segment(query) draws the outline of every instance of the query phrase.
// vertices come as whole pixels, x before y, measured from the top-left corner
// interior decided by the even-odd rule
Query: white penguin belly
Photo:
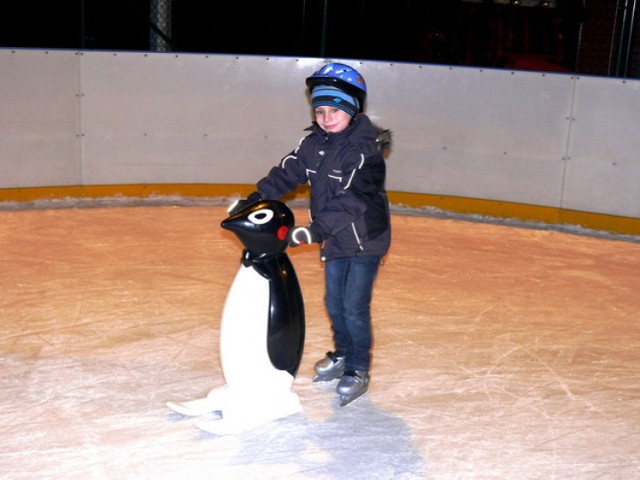
[[[226,383],[231,389],[258,391],[265,393],[270,390],[290,389],[294,378],[287,372],[276,369],[270,361],[267,348],[268,327],[270,304],[269,281],[256,272],[252,267],[241,266],[230,289],[223,309],[220,330],[220,349],[222,368]]]

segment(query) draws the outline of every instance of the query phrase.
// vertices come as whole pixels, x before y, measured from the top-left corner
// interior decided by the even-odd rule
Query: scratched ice
[[[393,215],[394,245],[378,277],[373,306],[375,345],[370,393],[345,408],[336,405],[335,385],[312,384],[312,364],[331,347],[329,327],[322,305],[322,267],[315,247],[289,250],[305,297],[307,332],[303,362],[293,387],[300,397],[304,411],[237,436],[215,436],[195,429],[194,420],[169,412],[164,402],[197,397],[223,382],[218,355],[218,330],[222,305],[239,264],[240,242],[218,225],[225,216],[224,200],[207,202],[164,197],[156,202],[113,199],[4,205],[0,212],[0,363],[0,477],[4,479],[203,479],[479,479],[627,479],[640,477],[640,239],[596,234],[576,228],[559,229],[397,208]],[[306,212],[300,208],[295,215],[306,220]]]

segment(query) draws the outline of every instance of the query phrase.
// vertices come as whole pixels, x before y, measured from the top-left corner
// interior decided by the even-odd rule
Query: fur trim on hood
[[[388,129],[383,129],[374,124],[374,126],[378,132],[377,134],[376,141],[378,145],[379,150],[384,154],[388,154],[391,148],[392,140],[392,131]]]

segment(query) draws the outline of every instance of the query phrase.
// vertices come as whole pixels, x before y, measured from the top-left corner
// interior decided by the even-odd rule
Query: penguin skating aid
[[[295,271],[285,251],[287,244],[287,233],[294,225],[293,213],[284,203],[277,201],[260,201],[232,214],[221,223],[222,228],[233,232],[244,245],[240,266],[229,292],[223,310],[220,329],[220,356],[225,384],[210,391],[206,397],[184,402],[168,402],[166,406],[179,413],[190,416],[198,416],[215,411],[219,417],[200,421],[195,425],[206,431],[218,434],[237,433],[268,422],[300,412],[302,408],[298,396],[291,388],[302,358],[305,330],[304,307],[300,288]]]

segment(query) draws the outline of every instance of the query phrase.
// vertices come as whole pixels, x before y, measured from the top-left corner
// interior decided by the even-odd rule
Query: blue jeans
[[[371,359],[372,334],[370,308],[373,286],[381,261],[381,256],[356,256],[326,261],[325,266],[325,304],[331,321],[336,355],[345,356],[345,366],[347,370],[369,370]]]

